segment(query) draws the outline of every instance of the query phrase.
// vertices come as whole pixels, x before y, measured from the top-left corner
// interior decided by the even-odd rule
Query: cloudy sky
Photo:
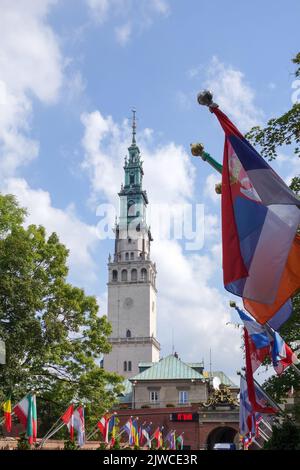
[[[172,341],[181,358],[186,361],[204,360],[208,368],[210,347],[214,370],[222,369],[233,378],[242,361],[240,346],[240,331],[228,322],[238,322],[237,316],[228,307],[229,298],[222,285],[220,226],[220,198],[214,193],[214,185],[220,178],[208,165],[191,157],[189,147],[190,142],[200,140],[217,159],[222,159],[223,135],[213,115],[196,104],[196,92],[207,86],[215,92],[215,99],[243,132],[290,108],[293,89],[293,66],[290,60],[298,51],[299,37],[298,29],[299,3],[292,0],[284,9],[279,2],[254,0],[250,2],[203,0],[0,0],[0,191],[15,194],[21,204],[29,209],[28,223],[44,224],[49,232],[56,231],[70,249],[70,281],[99,298],[100,314],[106,314],[107,257],[113,250],[113,240],[99,237],[100,206],[119,203],[116,195],[122,181],[122,166],[130,141],[130,111],[133,106],[137,108],[138,126],[137,140],[143,156],[145,173],[144,186],[153,205],[166,207],[175,213],[183,208],[204,204],[204,220],[201,209],[194,217],[204,236],[204,246],[189,250],[185,240],[164,236],[154,228],[152,254],[158,268],[158,335],[164,356],[172,352]],[[286,180],[299,171],[299,163],[284,149],[280,159],[273,166]]]

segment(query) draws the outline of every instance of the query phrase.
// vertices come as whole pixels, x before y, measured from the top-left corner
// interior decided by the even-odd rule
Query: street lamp
[[[135,387],[137,383],[137,381],[133,381],[132,383],[133,387],[133,397],[132,404],[132,408],[135,409]]]

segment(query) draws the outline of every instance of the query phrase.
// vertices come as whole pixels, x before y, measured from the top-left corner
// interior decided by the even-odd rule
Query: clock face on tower
[[[123,303],[124,308],[129,309],[133,306],[133,299],[130,297],[126,297],[124,301],[124,305]]]

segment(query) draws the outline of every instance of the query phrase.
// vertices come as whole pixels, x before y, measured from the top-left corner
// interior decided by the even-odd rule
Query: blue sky
[[[130,141],[130,108],[136,106],[138,121],[137,139],[145,161],[145,185],[151,202],[169,205],[203,203],[205,212],[205,242],[203,248],[191,252],[186,250],[184,241],[154,239],[153,258],[157,262],[159,298],[158,307],[158,333],[163,355],[170,353],[173,328],[175,347],[184,361],[196,361],[204,358],[208,367],[209,349],[212,348],[213,368],[225,370],[232,378],[241,363],[240,332],[225,323],[238,320],[228,309],[228,297],[222,286],[220,246],[220,201],[213,188],[219,177],[204,162],[191,159],[189,148],[191,142],[201,140],[211,154],[222,160],[223,134],[211,114],[196,104],[196,92],[207,86],[214,91],[216,100],[242,131],[247,131],[252,125],[265,123],[270,117],[279,115],[291,106],[293,75],[292,57],[297,53],[299,6],[298,1],[289,1],[288,6],[268,0],[261,2],[174,0],[2,0],[0,26],[0,150],[1,191],[15,193],[21,204],[29,208],[29,222],[42,223],[50,232],[55,230],[70,249],[70,280],[98,297],[101,313],[106,313],[106,265],[108,254],[113,248],[113,240],[99,240],[96,227],[99,221],[96,211],[98,204],[117,203],[116,193],[121,185],[123,159]],[[282,149],[281,157],[273,166],[286,181],[299,171],[299,165],[288,149]]]

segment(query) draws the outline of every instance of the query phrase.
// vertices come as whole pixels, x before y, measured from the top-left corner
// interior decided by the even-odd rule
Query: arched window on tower
[[[128,371],[131,372],[132,370],[132,365],[131,361],[128,361]]]
[[[123,281],[127,281],[127,270],[125,269],[123,269],[121,273],[121,280]]]
[[[127,361],[124,361],[123,365],[123,369],[126,373],[127,369]]]
[[[142,268],[141,273],[141,278],[142,282],[147,282],[147,270],[144,268]]]
[[[131,331],[128,329],[126,332],[126,338],[131,338]]]
[[[129,260],[129,253],[126,253],[125,255],[125,259],[126,261]]]
[[[137,281],[137,271],[136,269],[132,269],[131,272],[131,281],[135,281],[133,282]]]
[[[133,260],[134,260],[134,254],[132,251],[130,254],[130,259]]]
[[[118,282],[118,272],[117,270],[113,270],[112,273],[112,281],[116,282],[117,280]]]
[[[128,216],[134,217],[135,215],[135,204],[134,200],[130,200],[128,203]]]

